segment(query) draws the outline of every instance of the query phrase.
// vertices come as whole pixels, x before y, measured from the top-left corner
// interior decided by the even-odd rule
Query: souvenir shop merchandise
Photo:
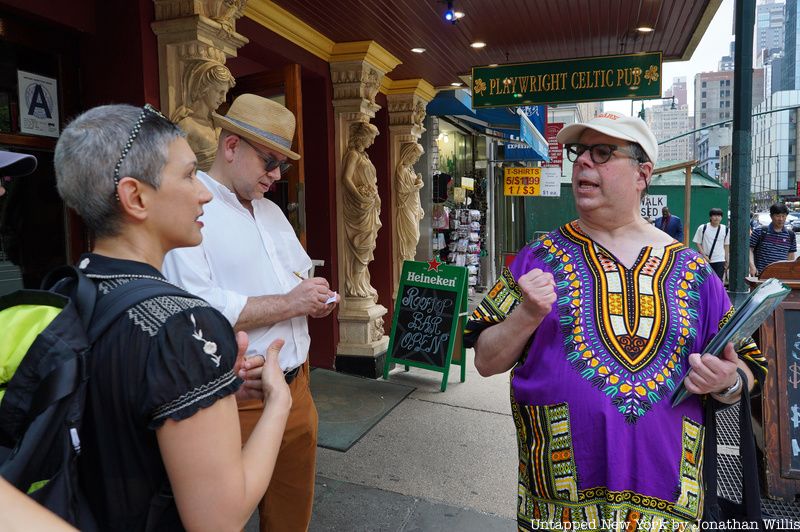
[[[449,252],[455,250],[455,245],[451,245],[448,236],[450,233],[451,221],[450,208],[443,204],[434,204],[432,210],[432,227],[433,231],[432,240],[432,247],[435,254],[438,254],[439,260],[445,262]]]
[[[467,267],[469,294],[473,295],[480,279],[480,256],[483,237],[482,238],[481,214],[479,210],[462,208],[453,210],[450,217],[450,229],[447,262],[457,266]]]
[[[485,248],[486,237],[483,222],[486,218],[486,179],[483,170],[476,169],[468,172],[464,177],[471,178],[473,189],[463,188],[461,178],[455,178],[448,173],[438,172],[433,173],[432,188],[433,203],[432,212],[432,247],[440,262],[468,268],[468,293],[473,296],[476,290],[485,290],[485,280],[481,270],[481,255],[486,253]]]

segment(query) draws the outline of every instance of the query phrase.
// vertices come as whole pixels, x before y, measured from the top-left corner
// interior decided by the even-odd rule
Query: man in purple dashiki
[[[732,311],[728,295],[704,258],[646,222],[639,213],[639,199],[646,188],[657,156],[657,142],[642,120],[604,112],[587,123],[568,126],[558,134],[573,163],[573,192],[580,218],[524,247],[470,318],[465,331],[465,343],[475,346],[475,365],[485,377],[512,369],[512,410],[517,432],[520,459],[517,508],[519,529],[648,530],[697,529],[703,511],[702,454],[704,433],[701,395],[709,393],[724,403],[738,402],[741,385],[735,368],[742,367],[751,385],[766,378],[766,362],[753,342],[734,349],[729,343],[721,358],[698,354]],[[674,409],[670,403],[672,391],[691,367],[685,386],[693,395]]]

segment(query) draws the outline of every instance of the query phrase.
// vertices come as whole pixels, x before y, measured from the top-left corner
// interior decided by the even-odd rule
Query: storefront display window
[[[441,172],[434,172],[432,180],[433,211],[432,216],[432,247],[440,260],[449,264],[465,267],[468,272],[469,295],[484,290],[486,282],[485,273],[481,271],[481,257],[486,254],[486,182],[485,171],[474,169],[474,158],[475,136],[464,134],[442,120],[437,143]]]

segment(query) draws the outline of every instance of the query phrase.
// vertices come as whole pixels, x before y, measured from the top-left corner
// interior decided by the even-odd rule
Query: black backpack
[[[67,266],[50,273],[44,281],[42,290],[22,290],[0,297],[0,378],[14,368],[8,359],[21,360],[9,380],[0,385],[0,438],[0,476],[67,521],[85,532],[99,529],[80,487],[77,464],[80,447],[81,424],[86,400],[87,382],[91,373],[91,350],[95,341],[128,309],[145,300],[164,295],[191,296],[174,285],[154,279],[136,279],[116,288],[95,304],[97,292],[94,282],[76,268]],[[151,504],[147,527],[154,525],[154,504]]]

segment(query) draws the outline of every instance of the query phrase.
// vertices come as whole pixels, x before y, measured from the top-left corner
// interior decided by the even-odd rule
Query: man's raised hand
[[[516,282],[522,293],[522,301],[517,311],[522,310],[537,325],[552,309],[557,297],[555,289],[555,282],[551,273],[545,272],[538,268],[534,268],[520,277]]]

